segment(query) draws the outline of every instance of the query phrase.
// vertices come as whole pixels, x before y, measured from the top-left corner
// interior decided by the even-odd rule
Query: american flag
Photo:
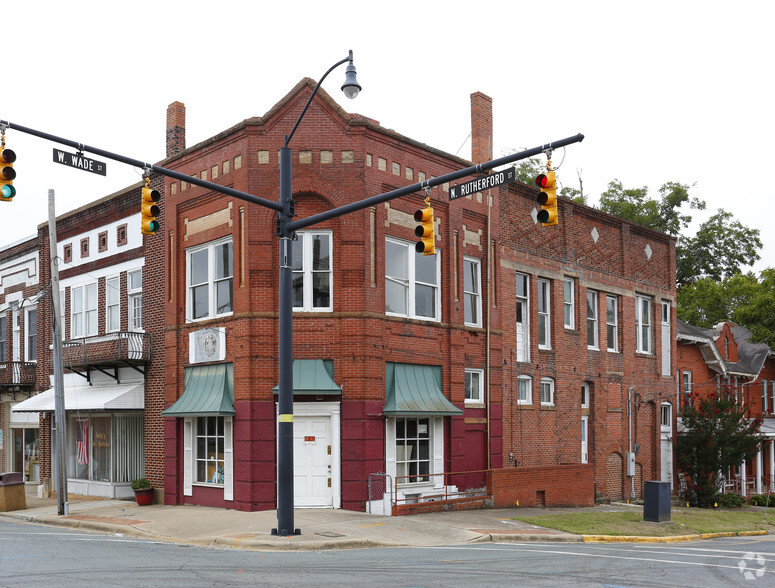
[[[78,465],[84,465],[88,464],[88,420],[77,420],[75,430],[76,439],[77,461]]]

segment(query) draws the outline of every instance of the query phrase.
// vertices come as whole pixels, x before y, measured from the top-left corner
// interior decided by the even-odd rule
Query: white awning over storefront
[[[66,411],[82,411],[97,410],[101,411],[122,410],[144,410],[144,384],[132,384],[130,385],[113,385],[66,387],[64,391],[64,402]],[[51,388],[17,404],[12,408],[12,412],[53,412],[55,408],[55,389]]]

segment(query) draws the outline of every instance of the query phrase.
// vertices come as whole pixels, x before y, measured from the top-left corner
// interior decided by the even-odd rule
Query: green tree
[[[731,213],[719,209],[717,213],[701,225],[694,237],[680,236],[676,249],[677,265],[677,285],[683,286],[702,278],[709,278],[715,280],[730,277],[739,272],[742,266],[751,265],[760,259],[759,251],[762,247],[759,230],[746,227],[732,217]]]
[[[735,401],[733,395],[723,392],[718,395],[712,394],[705,398],[698,398],[684,408],[681,415],[685,432],[678,436],[677,459],[679,468],[687,477],[687,494],[684,498],[693,505],[708,508],[713,506],[719,492],[719,474],[728,470],[755,456],[762,438],[760,434],[761,416],[751,418],[746,415],[747,409]]]
[[[711,278],[703,278],[685,286],[678,291],[677,302],[678,318],[692,325],[705,328],[711,328],[721,322],[728,320],[751,330],[751,342],[771,341],[775,336],[775,273],[775,269],[770,268],[762,271],[758,279],[753,272],[741,273],[719,280]]]

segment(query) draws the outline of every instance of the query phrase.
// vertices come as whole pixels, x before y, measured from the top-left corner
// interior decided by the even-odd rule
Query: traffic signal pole
[[[301,533],[294,526],[293,505],[294,498],[293,477],[293,371],[292,334],[293,330],[292,291],[292,250],[295,231],[328,220],[469,176],[483,173],[494,168],[534,156],[550,149],[555,149],[582,141],[585,135],[579,134],[440,176],[351,203],[298,220],[292,220],[295,215],[292,194],[292,160],[289,142],[322,82],[331,70],[349,60],[345,59],[331,67],[318,83],[290,134],[285,137],[285,145],[280,151],[280,202],[271,201],[211,182],[62,138],[26,127],[0,120],[0,125],[97,155],[183,181],[254,204],[277,211],[277,234],[279,238],[279,356],[278,360],[279,382],[278,401],[277,528],[271,532],[282,536]],[[348,79],[352,67],[352,56],[351,52]]]

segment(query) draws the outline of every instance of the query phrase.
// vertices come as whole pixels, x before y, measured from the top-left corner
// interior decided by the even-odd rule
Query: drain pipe
[[[635,498],[635,488],[634,484],[635,472],[635,457],[633,453],[632,436],[632,393],[635,387],[629,387],[628,392],[628,401],[627,405],[628,421],[628,452],[626,461],[627,475],[630,479],[631,484],[630,497],[631,500]]]

